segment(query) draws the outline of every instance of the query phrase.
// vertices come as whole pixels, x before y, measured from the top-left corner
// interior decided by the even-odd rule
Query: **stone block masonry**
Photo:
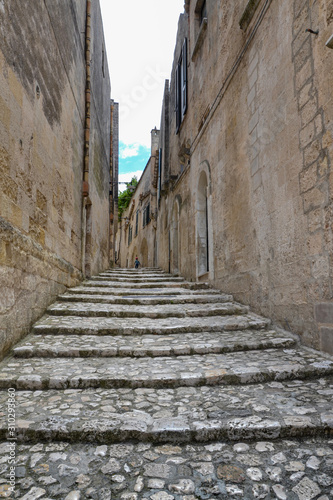
[[[82,280],[85,271],[84,256],[88,253],[83,236],[86,232],[82,195],[86,71],[85,58],[85,33],[86,1],[78,2],[28,1],[29,7],[18,0],[0,3],[0,247],[0,286],[3,291],[0,301],[0,357],[25,334],[60,292]],[[93,242],[91,246],[90,264],[94,273],[109,267],[109,219],[110,123],[110,83],[106,60],[103,74],[101,64],[104,40],[98,0],[93,5],[92,14],[93,28],[91,34],[94,47],[91,57],[95,63],[92,70],[91,101],[91,155],[90,200],[91,214],[89,220]]]
[[[300,123],[299,136],[299,147],[303,157],[302,169],[299,175],[300,193],[302,197],[304,214],[307,216],[308,228],[307,258],[310,269],[310,275],[306,284],[308,291],[309,303],[314,302],[315,317],[319,346],[325,351],[333,353],[333,331],[331,327],[333,323],[330,311],[333,303],[326,301],[332,298],[332,270],[330,262],[330,254],[332,250],[328,244],[327,237],[332,228],[324,225],[324,221],[330,219],[330,206],[332,194],[329,182],[331,166],[331,142],[326,139],[328,134],[326,127],[327,119],[324,108],[321,104],[320,87],[316,73],[317,67],[314,48],[318,42],[317,37],[305,32],[317,19],[316,12],[319,5],[313,5],[308,1],[294,1],[293,38],[292,46],[294,71],[295,93],[297,100]]]
[[[332,180],[331,161],[333,151],[332,128],[333,104],[331,82],[333,67],[332,51],[324,45],[332,32],[332,0],[324,0],[216,2],[208,0],[205,4],[207,17],[205,33],[201,40],[199,12],[202,2],[186,1],[186,15],[180,18],[170,83],[170,109],[177,109],[176,83],[180,52],[186,37],[188,49],[187,72],[187,108],[178,131],[176,114],[171,111],[168,126],[168,160],[172,168],[172,176],[162,191],[157,211],[156,236],[151,253],[157,256],[156,263],[164,269],[182,273],[188,279],[204,279],[222,291],[233,294],[239,302],[250,304],[255,311],[271,318],[277,324],[301,336],[303,344],[332,354],[331,324],[321,323],[316,319],[316,305],[333,302],[332,233]],[[188,152],[185,167],[179,164],[185,148]],[[161,168],[162,178],[167,169],[167,163],[162,156]],[[199,44],[195,57],[190,56]],[[162,117],[167,106],[163,103]],[[310,34],[309,29],[320,34]]]

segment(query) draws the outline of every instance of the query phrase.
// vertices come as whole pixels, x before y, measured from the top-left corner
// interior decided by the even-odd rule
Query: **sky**
[[[159,130],[165,80],[170,78],[179,16],[184,10],[184,0],[100,0],[103,20],[105,41],[111,82],[111,96],[119,105],[120,112],[119,135],[119,181],[130,181],[134,174],[139,178],[150,156],[150,132],[156,126]],[[126,186],[121,184],[118,189],[123,190]]]

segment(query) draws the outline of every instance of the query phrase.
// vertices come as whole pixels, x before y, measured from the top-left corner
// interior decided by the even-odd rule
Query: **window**
[[[162,148],[159,149],[159,153],[158,172],[158,205],[160,206],[161,193],[162,185]]]
[[[150,203],[148,203],[144,209],[143,212],[143,227],[144,227],[149,224],[150,220]]]
[[[136,216],[135,231],[135,238],[138,234],[138,230],[139,214],[139,210],[136,211]]]
[[[176,133],[178,133],[181,124],[183,120],[186,113],[187,107],[187,39],[185,38],[182,48],[180,57],[176,68],[175,79],[175,96],[176,104],[175,108],[176,112]]]
[[[131,243],[132,241],[132,226],[129,226],[128,233],[128,247]]]

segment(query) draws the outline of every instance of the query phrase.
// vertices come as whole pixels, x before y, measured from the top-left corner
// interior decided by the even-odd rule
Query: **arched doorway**
[[[180,210],[179,203],[178,199],[176,199],[173,206],[171,221],[170,234],[170,256],[171,272],[175,274],[179,273],[180,252],[179,247],[180,249],[180,243],[179,220],[179,214]]]
[[[208,163],[204,161],[202,170],[199,176],[197,191],[196,210],[196,243],[197,265],[197,277],[199,277],[209,273],[209,278],[213,278],[213,248],[212,241],[213,237],[212,218],[211,196],[210,181],[210,169]]]

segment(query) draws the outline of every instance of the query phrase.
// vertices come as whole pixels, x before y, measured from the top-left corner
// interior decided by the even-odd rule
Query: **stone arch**
[[[146,238],[144,238],[141,243],[139,259],[142,267],[148,267],[148,246]]]
[[[211,186],[211,172],[209,164],[206,160],[200,166],[200,171],[198,180],[196,202],[196,245],[197,267],[197,276],[198,278],[209,273],[209,277],[213,278],[213,238],[212,209]]]
[[[174,201],[171,218],[170,233],[170,263],[171,273],[178,274],[180,270],[180,229],[179,225],[180,215],[180,202],[179,197],[176,197]]]

